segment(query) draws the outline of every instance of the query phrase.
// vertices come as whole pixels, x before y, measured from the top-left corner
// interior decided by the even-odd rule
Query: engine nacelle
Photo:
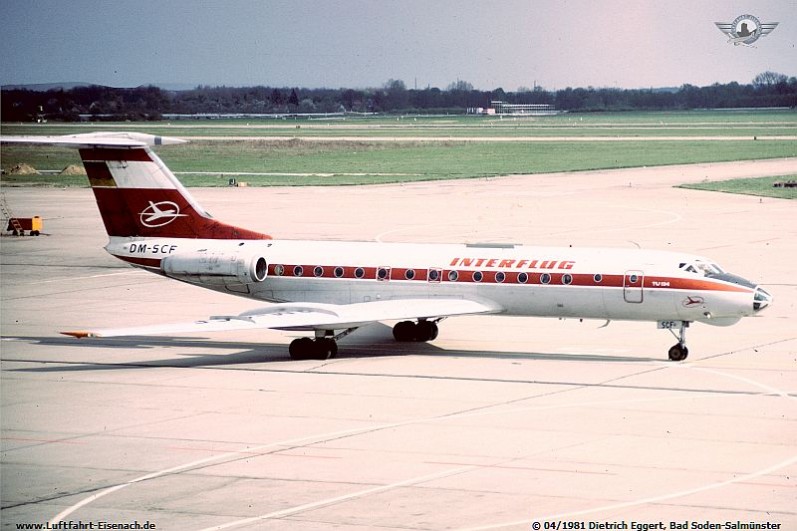
[[[165,257],[161,262],[161,269],[165,275],[189,282],[216,285],[242,284],[246,285],[262,282],[266,278],[268,270],[268,263],[262,255],[236,252],[198,251],[199,252],[182,253]]]

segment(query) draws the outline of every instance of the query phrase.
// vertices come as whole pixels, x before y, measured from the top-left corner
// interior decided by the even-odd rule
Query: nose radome
[[[753,309],[755,312],[759,312],[768,306],[773,300],[772,295],[760,287],[756,287],[754,296]]]

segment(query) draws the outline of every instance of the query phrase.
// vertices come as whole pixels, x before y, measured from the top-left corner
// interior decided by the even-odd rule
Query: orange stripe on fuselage
[[[729,284],[724,282],[701,279],[694,279],[678,277],[645,277],[644,282],[644,288],[651,289],[672,289],[687,290],[710,291],[747,292],[753,293],[753,289],[734,284]],[[662,285],[656,285],[657,282]]]

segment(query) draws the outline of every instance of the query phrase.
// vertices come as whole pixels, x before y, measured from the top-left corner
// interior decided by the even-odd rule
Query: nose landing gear
[[[663,328],[668,330],[678,339],[678,343],[670,348],[668,352],[668,356],[671,361],[682,361],[687,358],[689,351],[686,345],[685,330],[689,327],[690,323],[689,321],[660,321],[658,324],[658,328]],[[675,332],[675,328],[679,329],[678,333]]]

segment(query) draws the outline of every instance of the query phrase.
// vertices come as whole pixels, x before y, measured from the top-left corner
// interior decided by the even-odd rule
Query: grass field
[[[784,199],[797,199],[797,188],[776,188],[773,186],[775,182],[797,181],[797,175],[786,175],[782,176],[744,179],[736,179],[721,181],[712,181],[700,183],[681,185],[681,188],[685,188],[710,191],[779,198]]]
[[[669,142],[665,141],[641,142],[635,141],[603,143],[589,142],[503,143],[460,142],[426,143],[310,142],[295,140],[288,142],[221,142],[199,141],[186,145],[160,147],[156,151],[187,186],[223,186],[231,176],[255,186],[280,185],[339,185],[483,177],[511,174],[525,174],[612,168],[797,156],[797,143],[782,141]],[[40,170],[61,170],[69,164],[81,164],[76,151],[63,148],[6,146],[3,150],[3,167],[10,167],[19,162],[25,162]],[[21,176],[3,175],[4,184],[50,184],[62,186],[87,185],[85,177],[42,175]]]
[[[54,124],[2,124],[3,134],[11,135],[48,134],[70,134],[100,130],[141,130],[154,134],[187,137],[205,136],[220,137],[238,136],[263,137],[329,137],[338,136],[372,138],[389,137],[451,138],[464,137],[563,137],[704,136],[780,136],[797,134],[797,112],[789,110],[764,110],[760,111],[711,111],[560,114],[556,116],[507,118],[467,116],[348,117],[344,118],[312,119],[185,120],[169,122]]]
[[[145,123],[59,124],[32,125],[2,124],[2,135],[59,135],[101,130],[136,130],[157,134],[195,138],[187,145],[157,147],[157,152],[187,186],[223,186],[232,177],[255,186],[282,185],[338,185],[481,177],[501,175],[772,158],[797,156],[797,111],[737,111],[737,112],[609,113],[528,118],[427,117],[359,118],[328,122],[268,120],[165,122]],[[70,164],[81,164],[77,153],[70,149],[3,145],[2,166],[6,171],[22,161],[40,170],[58,171]],[[85,177],[45,175],[23,176],[3,175],[2,184],[86,185]],[[224,140],[230,136],[254,138],[258,140]]]

